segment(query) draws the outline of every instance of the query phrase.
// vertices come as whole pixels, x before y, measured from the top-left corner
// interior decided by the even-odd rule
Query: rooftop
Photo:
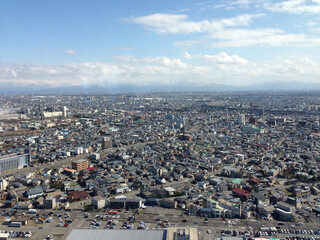
[[[69,235],[66,239],[67,240],[122,240],[126,239],[135,240],[141,240],[145,239],[146,240],[150,239],[155,240],[166,240],[166,231],[160,230],[143,230],[145,231],[137,230],[120,230],[98,229],[73,229]]]
[[[79,163],[86,161],[89,161],[86,159],[78,159],[80,160],[76,160],[72,162]]]

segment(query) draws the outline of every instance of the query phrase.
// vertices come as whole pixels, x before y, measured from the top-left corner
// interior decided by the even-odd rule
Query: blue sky
[[[8,83],[21,85],[36,84],[52,87],[61,86],[98,84],[103,86],[125,84],[142,86],[149,85],[176,85],[189,83],[204,86],[215,84],[247,85],[265,82],[284,81],[299,81],[309,83],[320,83],[320,0],[231,0],[193,1],[189,0],[169,1],[144,1],[74,0],[36,1],[0,0],[0,85]]]

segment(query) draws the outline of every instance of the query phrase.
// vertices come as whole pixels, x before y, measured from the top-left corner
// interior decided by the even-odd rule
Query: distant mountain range
[[[47,94],[82,94],[105,93],[128,93],[151,92],[212,92],[235,91],[263,91],[267,90],[276,91],[285,90],[289,91],[306,90],[320,90],[320,83],[305,83],[296,81],[286,82],[277,81],[279,82],[266,82],[252,85],[240,86],[236,86],[220,84],[213,84],[209,86],[197,86],[193,84],[165,85],[147,85],[143,86],[129,85],[98,86],[99,85],[79,86],[68,86],[50,87],[46,87],[43,85],[34,84],[22,85],[17,85],[10,83],[0,83],[0,94],[11,93],[33,93],[40,94],[38,93]]]

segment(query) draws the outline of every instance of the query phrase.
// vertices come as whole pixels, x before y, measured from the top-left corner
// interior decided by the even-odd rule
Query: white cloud
[[[158,64],[160,67],[161,65],[173,67],[186,68],[187,66],[187,64],[182,62],[180,59],[172,59],[165,57],[150,57],[138,58],[130,56],[115,56],[114,59],[120,61],[137,64]]]
[[[274,2],[268,2],[263,4],[263,7],[268,10],[278,12],[286,12],[294,14],[320,14],[320,1],[318,0],[289,0],[285,1],[273,3]]]
[[[175,34],[180,33],[184,34],[199,33],[205,33],[220,30],[226,27],[247,26],[251,23],[253,18],[265,16],[264,14],[244,14],[231,18],[218,19],[197,21],[187,21],[188,15],[182,14],[164,14],[159,13],[141,17],[134,17],[129,20],[135,23],[144,25],[148,30],[156,32],[162,34]]]
[[[249,61],[236,55],[233,55],[231,56],[224,52],[219,53],[221,54],[215,55],[201,55],[200,57],[211,62],[217,63],[228,64],[235,64],[244,65],[249,63]]]
[[[118,60],[114,63],[106,62],[94,62],[74,63],[59,65],[37,65],[0,63],[0,84],[6,82],[16,83],[20,85],[33,83],[47,86],[86,85],[97,84],[103,86],[111,86],[119,84],[130,84],[139,86],[157,84],[171,85],[188,84],[194,84],[197,86],[209,86],[215,83],[238,85],[252,84],[264,81],[284,80],[288,81],[292,80],[308,82],[315,82],[320,83],[320,63],[306,57],[288,59],[280,58],[273,59],[269,61],[253,62],[237,55],[233,55],[223,52],[216,54],[194,54],[187,52],[184,55],[184,61],[178,58],[158,57],[146,57],[140,58],[123,56],[114,58]]]
[[[305,25],[309,27],[314,27],[318,25],[318,22],[313,20],[314,21],[311,20],[305,23]]]
[[[132,22],[144,25],[149,30],[162,34],[182,34],[201,33],[204,35],[210,37],[205,40],[207,45],[210,45],[211,40],[211,46],[218,47],[239,47],[256,45],[271,46],[297,46],[301,47],[320,46],[320,37],[315,37],[304,34],[298,34],[288,33],[283,30],[275,28],[263,28],[253,29],[247,28],[254,18],[266,16],[263,14],[244,14],[231,18],[196,21],[189,21],[187,15],[157,14],[153,14],[148,16],[132,18]],[[199,45],[203,40],[188,40],[175,42],[174,44],[182,48],[189,48],[197,44]],[[252,1],[242,0],[232,3],[236,4],[248,4]],[[301,0],[294,0],[297,2],[301,2]]]
[[[79,54],[75,51],[70,49],[66,50],[65,49],[64,53],[70,55],[77,55]]]
[[[220,53],[215,55],[203,54],[191,54],[187,52],[184,53],[184,58],[189,59],[195,58],[203,60],[208,63],[223,64],[229,64],[227,65],[233,64],[244,65],[249,63],[249,61],[236,55],[228,55],[227,53],[223,52]]]
[[[252,6],[259,9],[262,8],[275,12],[285,12],[295,14],[319,14],[320,12],[320,0],[235,0],[228,3],[228,7],[232,7],[235,6],[243,8],[248,8]]]
[[[223,8],[227,5],[223,4],[218,4],[216,6],[215,4],[212,8],[214,9]],[[206,8],[203,8],[204,11]]]
[[[212,37],[221,41],[215,42],[214,41],[213,46],[218,47],[239,47],[256,45],[275,46],[297,46],[301,47],[320,46],[320,38],[308,36],[304,34],[290,34],[283,31],[279,29],[267,28],[265,29],[227,29],[222,31],[218,31],[212,34]]]
[[[18,77],[17,76],[17,73],[13,70],[11,70],[11,73],[14,78]]]
[[[192,55],[190,53],[186,52],[184,54],[184,58],[188,59],[192,59]]]
[[[249,8],[250,6],[254,1],[250,0],[235,0],[237,1],[233,1],[229,3],[229,7],[231,6],[235,6],[243,8]]]
[[[182,48],[189,48],[197,44],[198,42],[199,44],[199,41],[191,40],[187,40],[185,41],[178,41],[174,43],[174,45]]]

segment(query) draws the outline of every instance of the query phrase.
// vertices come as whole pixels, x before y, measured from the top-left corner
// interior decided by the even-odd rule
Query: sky
[[[144,86],[171,86],[175,88],[180,85],[210,86],[220,84],[242,86],[272,82],[285,82],[320,83],[320,0],[215,0],[207,1],[185,0],[165,0],[161,1],[147,0],[54,0],[0,0],[0,86],[26,86],[38,85],[47,87],[80,86],[98,85],[103,86],[123,85]]]

